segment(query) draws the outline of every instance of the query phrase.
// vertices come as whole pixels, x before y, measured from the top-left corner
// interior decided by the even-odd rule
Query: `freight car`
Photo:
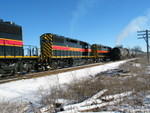
[[[120,47],[114,47],[110,52],[110,59],[114,61],[119,60],[130,58],[132,58],[139,57],[143,55],[143,52],[138,50],[131,50],[126,48]]]
[[[120,47],[115,47],[111,50],[110,55],[111,60],[116,61],[114,60],[119,60],[127,58],[130,56],[130,51],[128,49]]]

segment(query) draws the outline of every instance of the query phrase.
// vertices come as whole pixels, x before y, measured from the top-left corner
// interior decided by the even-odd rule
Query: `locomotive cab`
[[[110,52],[111,48],[107,46],[105,46],[98,44],[94,44],[91,46],[92,50],[92,54],[94,57],[94,62],[97,62],[109,60],[110,56]]]
[[[23,48],[22,33],[22,27],[17,25],[14,24],[16,23],[10,22],[3,22],[3,20],[1,20],[0,23],[0,57],[3,58],[7,57],[7,56],[11,57],[9,56],[22,56],[23,54]]]

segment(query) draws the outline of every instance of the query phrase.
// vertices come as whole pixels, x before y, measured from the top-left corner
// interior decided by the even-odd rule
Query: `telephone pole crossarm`
[[[146,41],[147,49],[147,59],[149,63],[149,49],[150,45],[149,47],[149,42],[148,38],[150,38],[150,33],[149,35],[150,31],[150,30],[147,30],[143,31],[137,31],[138,35],[139,36],[141,36],[137,38],[140,39],[144,39]],[[142,36],[144,37],[141,37]]]

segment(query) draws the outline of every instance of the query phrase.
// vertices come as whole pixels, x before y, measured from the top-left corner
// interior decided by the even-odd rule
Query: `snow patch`
[[[38,90],[39,92],[41,88],[44,91],[49,91],[53,89],[54,87],[58,87],[60,85],[69,84],[75,81],[76,80],[86,79],[92,77],[93,77],[98,73],[105,71],[109,69],[114,69],[118,67],[120,65],[128,61],[126,60],[127,61],[122,61],[105,64],[106,65],[101,65],[93,67],[83,69],[67,72],[62,73],[48,76],[36,78],[30,79],[21,80],[7,83],[3,84],[0,85],[0,100],[16,100],[20,99],[25,101],[34,103],[35,102],[40,101],[34,96],[39,96],[38,93]]]

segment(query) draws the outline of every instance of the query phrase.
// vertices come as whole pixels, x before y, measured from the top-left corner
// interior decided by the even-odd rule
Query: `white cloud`
[[[139,30],[144,30],[148,28],[149,27],[150,17],[150,11],[146,14],[148,15],[143,16],[139,16],[130,21],[129,23],[117,37],[116,44],[116,45],[120,45],[121,41],[125,38],[132,34],[137,32]]]
[[[72,13],[72,18],[70,22],[70,28],[71,34],[72,34],[77,24],[81,17],[88,13],[89,9],[94,7],[96,5],[96,1],[99,1],[97,0],[80,0],[76,8]]]

